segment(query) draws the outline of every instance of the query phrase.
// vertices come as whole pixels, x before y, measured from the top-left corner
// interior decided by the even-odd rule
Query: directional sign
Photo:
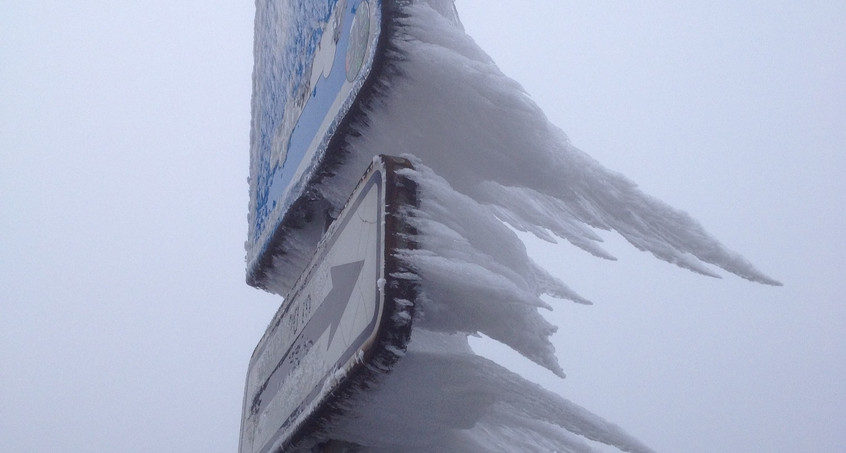
[[[397,279],[396,275],[409,275],[394,256],[397,250],[414,246],[407,239],[411,230],[397,211],[404,205],[415,203],[416,193],[412,183],[396,174],[396,169],[409,167],[407,161],[385,158],[373,165],[321,242],[315,256],[274,318],[257,347],[250,362],[245,393],[240,448],[240,453],[267,453],[292,444],[317,426],[317,421],[329,418],[338,399],[373,378],[376,369],[387,370],[398,358],[395,351],[403,351],[410,335],[414,295],[413,279]]]
[[[279,244],[278,232],[292,206],[302,197],[311,182],[328,161],[338,161],[339,131],[369,79],[376,60],[385,45],[382,27],[384,5],[393,0],[261,0],[256,2],[253,91],[252,108],[249,229],[247,244],[247,260],[248,282],[257,286],[273,244]]]

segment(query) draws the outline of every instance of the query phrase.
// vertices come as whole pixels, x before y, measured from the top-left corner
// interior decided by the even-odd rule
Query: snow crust
[[[418,249],[400,251],[400,257],[415,273],[393,277],[417,279],[420,289],[412,338],[405,356],[382,382],[348,402],[348,415],[333,422],[326,437],[363,446],[365,451],[525,452],[530,451],[593,452],[586,438],[633,452],[652,451],[617,427],[578,406],[471,352],[466,337],[482,333],[507,345],[560,376],[564,375],[548,337],[556,330],[538,310],[550,308],[541,295],[587,304],[591,303],[532,261],[513,229],[528,232],[548,241],[565,240],[598,258],[613,259],[594,229],[616,231],[635,247],[658,258],[703,275],[719,277],[714,266],[753,282],[781,285],[711,236],[692,217],[642,192],[626,177],[607,169],[573,145],[561,130],[550,123],[517,82],[507,78],[463,30],[451,0],[403,1],[400,22],[390,39],[388,76],[375,83],[379,94],[364,107],[366,114],[353,125],[357,132],[345,140],[346,165],[324,181],[317,192],[338,210],[376,154],[403,155],[416,164],[406,175],[418,183],[421,205],[404,213],[418,231]],[[277,269],[281,293],[297,255],[296,248]],[[292,245],[299,240],[295,233],[288,239]],[[313,239],[302,240],[303,250]]]

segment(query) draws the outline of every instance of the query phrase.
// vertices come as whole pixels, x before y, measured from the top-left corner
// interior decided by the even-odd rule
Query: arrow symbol
[[[253,414],[259,413],[280,389],[283,381],[301,362],[324,332],[329,331],[327,350],[331,345],[341,319],[363,268],[364,260],[330,267],[330,275],[333,287],[320,304],[311,317],[303,330],[285,354],[267,381],[256,394],[251,408]]]
[[[364,264],[364,260],[331,267],[330,271],[332,283],[332,288],[312,316],[300,337],[312,342],[317,340],[328,328],[330,333],[327,348],[331,345],[340,320],[349,301]]]

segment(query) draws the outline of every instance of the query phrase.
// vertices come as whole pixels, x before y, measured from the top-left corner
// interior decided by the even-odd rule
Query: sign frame
[[[413,168],[408,160],[380,155],[374,161],[318,247],[317,252],[274,317],[256,348],[250,361],[244,395],[239,453],[268,453],[286,450],[305,440],[342,411],[340,403],[388,372],[405,349],[410,338],[417,288],[413,272],[404,266],[396,255],[400,250],[417,248],[413,241],[416,231],[405,221],[409,208],[418,204],[416,183],[403,176],[400,170]],[[365,257],[360,261],[341,249],[358,240],[363,245],[362,250],[375,251],[374,259]],[[359,299],[343,289],[350,281],[364,288],[372,288],[374,300],[368,302],[369,294],[357,287]],[[339,339],[344,324],[357,325],[345,339]],[[362,312],[367,312],[365,323],[356,321]],[[375,231],[376,244],[370,244],[373,235],[370,224]],[[325,316],[333,315],[339,318],[327,322]],[[329,350],[342,352],[335,356],[329,356]],[[331,281],[332,289],[320,287]],[[368,218],[375,207],[375,218]]]

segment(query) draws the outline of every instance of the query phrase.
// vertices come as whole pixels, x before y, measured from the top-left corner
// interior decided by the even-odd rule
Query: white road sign
[[[394,159],[374,165],[324,237],[311,263],[281,307],[253,354],[247,378],[241,436],[240,453],[270,452],[293,441],[296,434],[306,427],[309,418],[326,407],[330,393],[345,384],[355,369],[379,352],[380,346],[403,347],[410,331],[410,317],[385,316],[400,310],[411,311],[407,300],[413,300],[408,294],[390,294],[398,288],[408,293],[408,283],[385,285],[392,273],[385,261],[394,261],[386,251],[386,234],[389,238],[387,247],[410,246],[396,242],[402,235],[385,229],[408,228],[392,213],[386,213],[386,198],[394,199],[390,206],[395,210],[402,198],[414,199],[407,183],[395,188]],[[396,325],[392,318],[409,319],[406,325]]]

